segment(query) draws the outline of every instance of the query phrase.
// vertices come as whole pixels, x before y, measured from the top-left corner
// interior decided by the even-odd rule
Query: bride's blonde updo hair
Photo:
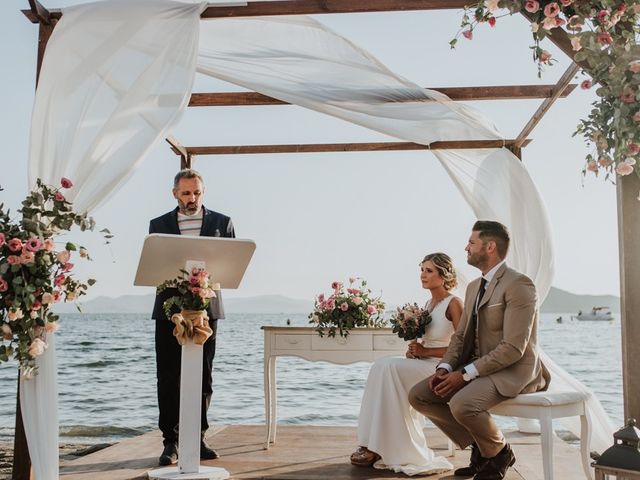
[[[448,291],[453,290],[458,284],[457,275],[451,258],[446,253],[436,252],[425,256],[421,263],[428,261],[432,262],[438,273],[444,280],[444,288]]]

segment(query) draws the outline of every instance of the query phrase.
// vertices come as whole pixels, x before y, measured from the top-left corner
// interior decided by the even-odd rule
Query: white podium
[[[189,271],[194,267],[203,268],[209,272],[211,282],[220,284],[221,288],[234,289],[238,287],[255,249],[255,243],[249,240],[214,237],[197,237],[163,234],[150,234],[145,239],[134,283],[137,286],[157,286],[167,280],[178,276],[181,269]],[[166,480],[170,479],[191,480],[220,480],[229,478],[229,472],[224,468],[200,466],[200,436],[202,389],[202,363],[203,347],[190,341],[182,347],[181,366],[179,428],[179,449],[178,466],[165,467],[149,471],[147,476],[151,479]]]

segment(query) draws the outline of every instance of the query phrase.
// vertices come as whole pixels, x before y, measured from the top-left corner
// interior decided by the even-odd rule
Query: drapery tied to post
[[[207,312],[204,310],[184,310],[171,316],[171,320],[175,325],[173,334],[180,345],[184,345],[191,339],[195,344],[200,345],[204,344],[208,338],[212,336],[213,332],[209,325]]]

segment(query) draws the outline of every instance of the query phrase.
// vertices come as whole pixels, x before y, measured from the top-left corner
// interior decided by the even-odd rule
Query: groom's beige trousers
[[[428,384],[429,378],[416,384],[409,393],[409,402],[416,410],[430,419],[441,431],[462,448],[469,446],[474,440],[478,446],[481,454],[484,458],[491,458],[498,454],[505,444],[503,435],[488,412],[489,409],[507,399],[498,392],[493,382],[487,377],[479,377],[472,381],[452,396],[448,397],[440,397],[431,391]]]

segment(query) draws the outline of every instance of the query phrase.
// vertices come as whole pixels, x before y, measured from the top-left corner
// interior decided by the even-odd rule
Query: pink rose
[[[597,163],[593,160],[592,160],[587,163],[587,170],[592,172],[597,173],[598,171],[598,167]]]
[[[636,60],[629,63],[629,70],[633,73],[639,73],[640,71],[640,60]]]
[[[37,252],[42,249],[44,244],[43,243],[39,238],[35,237],[31,237],[27,242],[25,247],[27,251],[33,252]]]
[[[17,238],[12,238],[7,244],[9,249],[13,252],[18,252],[22,250],[23,245],[21,240]]]
[[[547,4],[544,9],[544,13],[546,17],[555,17],[560,13],[560,9],[559,5],[555,2],[554,2]]]
[[[332,289],[337,290],[341,289],[343,285],[341,282],[335,281],[333,283],[332,281],[331,287]]]
[[[632,166],[636,165],[637,162],[636,162],[635,158],[631,157],[627,157],[624,161],[626,163]]]
[[[2,247],[5,243],[5,234],[1,232],[0,233],[0,247]]]
[[[54,303],[59,301],[61,297],[61,295],[60,291],[55,290],[53,293],[53,301]]]
[[[590,80],[585,80],[580,84],[580,88],[584,90],[590,89],[592,86],[592,81]]]
[[[7,282],[4,278],[0,277],[0,292],[4,292],[7,291],[9,286]]]
[[[488,22],[491,27],[495,27],[496,23],[496,18],[494,17],[490,17],[488,20]]]
[[[53,296],[51,293],[45,292],[42,296],[41,303],[47,305],[45,304],[49,304],[53,302]]]
[[[627,8],[625,3],[621,3],[617,8],[617,11],[621,13],[624,13],[626,11],[626,7]]]
[[[62,177],[60,181],[62,187],[66,189],[71,188],[73,185],[72,181],[69,179],[65,177]]]
[[[199,277],[195,276],[191,276],[190,275],[189,280],[190,285],[195,286],[199,285],[200,284],[200,280]]]
[[[361,297],[357,296],[352,299],[354,300],[352,300],[355,305],[358,306],[363,303],[364,300]]]
[[[367,312],[370,316],[375,314],[376,312],[377,314],[377,308],[373,305],[369,305],[367,308]]]
[[[349,307],[347,303],[345,302],[344,302],[340,305],[340,309],[343,311],[347,311]]]
[[[191,291],[194,295],[198,295],[199,296],[201,288],[199,287],[193,287],[192,289],[191,287]]]
[[[21,263],[25,264],[32,263],[34,260],[34,254],[29,251],[25,250],[20,254],[20,259]]]
[[[640,111],[639,111],[635,113],[632,118],[634,122],[640,122]]]
[[[21,319],[25,316],[20,308],[15,309],[11,308],[7,313],[7,317],[10,321],[14,321],[20,319]]]
[[[490,12],[494,12],[494,11],[498,10],[499,6],[499,0],[485,0],[485,4],[487,8]]]
[[[349,280],[348,278],[350,285],[354,283],[355,283],[355,282],[357,278],[358,277],[349,277]]]
[[[68,262],[63,265],[63,271],[66,272],[67,272],[73,269],[74,265],[73,263]]]
[[[64,274],[58,274],[54,279],[54,284],[56,287],[60,286],[65,283],[66,278]]]
[[[546,51],[547,50],[542,50],[542,51],[540,54],[539,59],[541,63],[548,63],[552,57],[550,52]]]
[[[360,290],[352,288],[348,288],[347,291],[349,293],[352,295],[356,295],[360,293]]]
[[[606,167],[610,166],[613,162],[612,160],[606,157],[602,157],[598,160],[598,164],[601,166],[606,168]]]
[[[573,3],[574,0],[560,0],[561,4],[564,6],[568,6]]]
[[[324,293],[322,293],[318,295],[317,299],[318,303],[323,303],[325,301],[325,297]]]
[[[625,103],[634,103],[635,101],[635,93],[632,91],[626,90],[620,97],[620,99]]]
[[[631,143],[627,145],[627,153],[631,155],[635,155],[640,152],[640,145],[635,143]]]
[[[45,239],[43,243],[43,248],[48,252],[52,251],[54,249],[55,245],[52,239],[48,238],[49,239]]]
[[[617,173],[622,176],[625,176],[630,174],[634,171],[634,167],[626,162],[622,162],[617,165],[616,169],[616,173]]]
[[[473,33],[471,29],[470,29],[462,32],[462,34],[466,39],[471,40],[472,40],[473,37]]]
[[[46,343],[41,339],[39,338],[35,338],[29,347],[28,353],[34,358],[38,356],[42,355],[47,347]]]
[[[63,250],[56,255],[56,259],[59,263],[64,264],[70,261],[70,256],[71,256],[69,251],[67,250]]]
[[[536,0],[527,0],[525,3],[525,10],[530,13],[535,13],[540,9],[540,5],[538,1]]]
[[[609,17],[610,13],[606,10],[601,10],[601,11],[597,13],[596,18],[600,23],[604,23],[605,20]]]
[[[7,257],[7,262],[11,265],[18,265],[22,263],[20,257],[15,255],[12,255]]]
[[[64,195],[59,192],[56,192],[54,196],[54,200],[59,202],[63,202],[66,200],[64,196]]]
[[[331,298],[325,302],[325,310],[330,310],[328,311],[335,309],[335,300]]]
[[[557,26],[556,22],[557,18],[555,17],[546,17],[543,21],[543,28],[546,30],[550,30],[556,27]]]
[[[40,310],[42,307],[42,303],[38,301],[34,301],[31,306],[31,310],[34,311]]]
[[[613,40],[611,36],[608,32],[602,32],[598,33],[596,38],[598,43],[602,45],[610,45],[613,41]]]

